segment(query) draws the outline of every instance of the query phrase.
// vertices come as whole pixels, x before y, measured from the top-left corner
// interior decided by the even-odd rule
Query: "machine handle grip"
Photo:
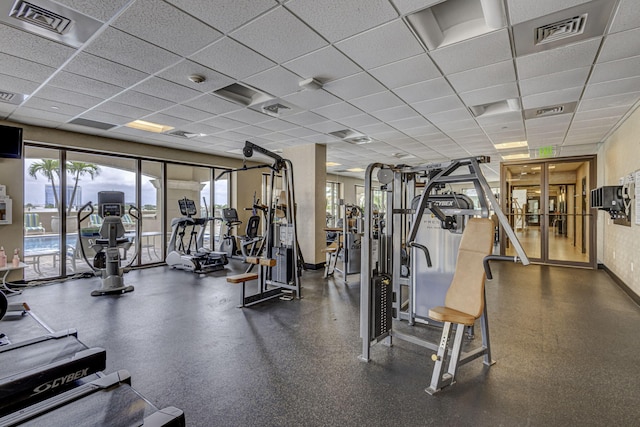
[[[415,247],[422,250],[424,252],[426,260],[428,267],[432,267],[432,263],[428,249],[426,246],[419,244],[415,242],[412,242],[408,245],[411,247]]]
[[[128,214],[132,216],[138,221],[140,220],[140,209],[132,205],[129,207]],[[135,211],[136,213],[133,212]]]
[[[508,261],[516,263],[521,262],[520,258],[517,256],[511,256],[491,255],[487,255],[483,260],[483,265],[485,270],[486,278],[492,280],[493,278],[491,269],[488,261]]]
[[[94,213],[94,208],[91,201],[90,201],[84,205],[79,209],[77,219],[78,217],[78,224],[79,224],[88,218]],[[81,215],[81,214],[87,207],[90,209],[86,215]],[[79,226],[78,229],[80,228]]]

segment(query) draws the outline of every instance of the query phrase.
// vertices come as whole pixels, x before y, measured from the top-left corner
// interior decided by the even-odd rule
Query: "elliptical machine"
[[[168,247],[168,253],[166,259],[166,263],[171,267],[198,273],[205,273],[223,269],[228,262],[225,252],[210,251],[204,247],[204,236],[207,223],[216,219],[212,217],[207,216],[200,218],[195,218],[197,211],[196,206],[194,201],[185,197],[179,201],[180,212],[183,216],[179,218],[173,218],[171,222],[172,231]],[[189,231],[189,240],[187,245],[183,242],[188,229]]]
[[[95,275],[101,277],[101,287],[91,292],[92,297],[110,294],[119,294],[134,291],[134,286],[124,286],[123,273],[131,266],[138,255],[136,251],[129,262],[124,267],[120,267],[121,259],[120,250],[128,251],[132,244],[131,240],[125,236],[125,230],[122,219],[125,209],[124,191],[103,191],[98,193],[98,213],[103,221],[96,238],[91,243],[91,248],[96,253],[92,263],[87,257],[83,241],[83,235],[81,224],[95,212],[91,201],[80,208],[78,216],[78,241],[81,254],[85,261],[93,271]],[[135,206],[131,206],[128,213],[139,222],[141,217],[139,209]],[[85,215],[81,215],[88,207],[89,211]]]

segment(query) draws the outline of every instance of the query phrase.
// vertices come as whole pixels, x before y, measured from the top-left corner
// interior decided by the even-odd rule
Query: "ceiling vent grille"
[[[367,136],[358,136],[360,137],[356,137],[345,139],[345,141],[352,144],[357,145],[367,144],[372,142],[371,138]]]
[[[20,105],[25,98],[26,100],[26,95],[5,91],[0,91],[0,102],[8,103],[11,104],[16,105]]]
[[[289,110],[291,110],[291,108],[287,106],[280,103],[273,103],[275,104],[267,105],[263,106],[262,109],[265,113],[277,116],[279,116],[281,112]]]
[[[31,3],[23,1],[19,1],[14,4],[9,16],[12,16],[19,20],[38,26],[54,33],[62,35],[69,27],[71,23],[70,19],[46,9],[40,7]]]
[[[94,128],[103,130],[107,130],[115,127],[117,125],[108,123],[102,122],[81,118],[75,118],[67,123],[72,124],[79,125]]]
[[[513,26],[513,38],[516,56],[520,57],[529,54],[541,52],[596,37],[602,37],[612,14],[613,8],[617,4],[617,0],[595,0],[527,21],[518,23]]]
[[[550,24],[539,27],[535,29],[535,39],[534,43],[537,45],[556,41],[582,34],[584,31],[587,20],[587,13]]]
[[[31,2],[23,0],[9,1],[0,1],[0,22],[49,39],[77,48],[82,46],[104,24],[99,21],[58,3],[48,0],[39,0]]]
[[[242,105],[247,107],[273,99],[273,97],[252,87],[238,83],[235,83],[215,91],[213,93],[228,100]]]
[[[564,114],[573,113],[577,105],[577,102],[569,102],[571,103],[560,104],[558,105],[541,107],[528,109],[524,111],[525,119],[531,119],[540,118],[559,115]]]
[[[174,136],[177,137],[181,138],[190,139],[196,138],[201,136],[205,136],[206,135],[200,133],[196,133],[180,130],[172,130],[174,131],[167,132],[166,135]]]

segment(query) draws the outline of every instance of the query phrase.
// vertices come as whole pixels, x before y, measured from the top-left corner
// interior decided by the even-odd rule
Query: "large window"
[[[124,195],[125,213],[122,217],[127,237],[131,238],[133,245],[121,254],[127,264],[134,254],[139,254],[133,262],[134,266],[164,262],[168,238],[171,231],[170,219],[181,215],[177,200],[185,197],[194,200],[198,209],[197,216],[221,217],[221,209],[229,205],[229,181],[227,177],[213,182],[213,168],[88,153],[25,145],[24,259],[32,268],[25,269],[25,280],[29,280],[66,276],[91,270],[82,256],[82,246],[90,263],[96,253],[90,248],[101,223],[97,208],[99,191],[121,191]],[[212,233],[212,222],[208,222],[205,234],[205,247],[216,248],[220,233],[219,221]],[[79,214],[82,221],[78,224],[79,210],[86,205],[85,210]],[[128,212],[131,205],[140,209]],[[94,214],[90,216],[90,206],[94,207]]]
[[[331,227],[335,227],[338,222],[340,214],[340,206],[341,184],[337,182],[326,181],[326,215],[327,219],[326,222],[327,226]]]

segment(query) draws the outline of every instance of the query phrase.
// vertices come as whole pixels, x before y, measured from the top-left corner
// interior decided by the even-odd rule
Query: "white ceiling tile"
[[[369,70],[369,73],[389,88],[391,89],[416,83],[442,76],[440,72],[426,53],[418,55]]]
[[[293,104],[294,105],[303,109],[312,109],[334,104],[341,102],[341,99],[323,90],[306,90],[294,93],[283,98],[284,100]]]
[[[328,83],[324,87],[326,90],[347,101],[351,99],[360,97],[384,91],[385,89],[383,86],[369,75],[365,73],[361,73]]]
[[[166,3],[152,0],[136,0],[132,5],[114,21],[111,25],[127,33],[182,56],[187,56],[220,38],[222,34],[193,17]]]
[[[111,100],[119,103],[129,105],[151,111],[160,111],[173,105],[173,103],[169,101],[131,90],[128,90],[119,94]]]
[[[211,114],[200,110],[183,105],[176,105],[163,111],[163,113],[173,116],[185,119],[192,121],[199,121],[204,120],[211,117]]]
[[[640,91],[640,76],[628,78],[623,79],[592,84],[588,84],[583,95],[583,99],[599,98],[600,97],[612,95],[621,95],[630,93]]]
[[[508,0],[509,10],[509,14],[511,18],[511,23],[515,25],[515,24],[526,21],[546,15],[584,3],[588,2],[590,0],[542,0],[530,1]]]
[[[183,60],[173,66],[157,74],[157,76],[164,79],[190,88],[202,92],[211,92],[234,83],[235,80],[214,70],[192,61],[188,60]],[[197,83],[188,79],[193,75],[198,75],[205,78],[204,82]]]
[[[613,34],[611,34],[606,36],[597,59],[597,63],[612,61],[640,55],[640,43],[637,42],[640,38],[640,28],[635,29]]]
[[[392,0],[392,1],[400,12],[402,14],[406,14],[429,7],[435,4],[442,2],[442,0]]]
[[[228,130],[232,130],[240,128],[246,126],[246,124],[238,121],[227,118],[223,116],[219,116],[204,120],[202,123],[218,128]]]
[[[398,119],[399,120],[388,121],[388,124],[399,130],[405,132],[403,131],[414,129],[420,129],[420,132],[423,132],[427,129],[431,129],[431,133],[436,131],[435,127],[432,126],[429,121],[424,118],[420,116],[412,116]]]
[[[327,133],[346,129],[347,127],[343,124],[332,121],[325,121],[323,122],[307,125],[308,128],[321,133]]]
[[[204,49],[191,56],[190,59],[200,64],[227,75],[238,79],[242,79],[246,77],[265,70],[275,65],[272,61],[246,47],[232,39],[225,37]]]
[[[446,74],[454,73],[504,61],[512,58],[511,48],[507,29],[503,29],[432,51],[431,56],[435,62],[443,71]]]
[[[569,88],[580,87],[584,86],[591,67],[583,67],[557,73],[547,74],[529,79],[519,81],[522,96],[524,96]]]
[[[169,100],[178,103],[194,98],[201,95],[200,92],[157,77],[152,77],[133,87],[133,90],[160,98]]]
[[[21,58],[56,68],[63,64],[76,50],[72,48],[52,41],[1,23],[0,24],[0,40],[2,40],[2,52],[9,55]]]
[[[110,84],[66,72],[59,72],[47,83],[52,86],[85,94],[97,97],[108,98],[122,91],[123,88]]]
[[[346,56],[332,46],[328,46],[316,51],[284,63],[283,66],[304,78],[314,78],[324,83],[333,80],[360,72],[362,70],[357,65]]]
[[[441,130],[446,130],[441,125],[454,122],[459,123],[465,121],[458,126],[459,129],[478,126],[477,124],[469,112],[466,108],[457,109],[448,111],[443,111],[431,113],[426,116],[427,119],[437,126],[441,128]]]
[[[281,7],[273,10],[235,31],[229,35],[233,38],[278,63],[287,61],[325,46],[327,42],[320,37],[289,11]]]
[[[437,136],[444,137],[444,135],[436,127],[429,123],[427,125],[414,128],[404,129],[401,130],[409,136],[416,138],[420,138],[426,136],[434,138]],[[391,123],[394,124],[395,122]]]
[[[542,129],[543,132],[552,130],[560,128],[568,128],[571,121],[572,116],[568,114],[546,117],[525,120],[525,125],[528,132],[537,129]]]
[[[516,81],[516,75],[513,60],[508,60],[488,65],[483,67],[475,68],[465,71],[448,75],[447,77],[453,87],[459,92],[465,92],[486,87],[493,86],[507,82]]]
[[[583,89],[581,86],[577,88],[572,88],[564,90],[560,90],[532,95],[522,97],[523,108],[526,109],[551,106],[576,101],[579,99]]]
[[[61,122],[63,123],[73,118],[73,116],[56,113],[53,111],[48,111],[24,107],[20,107],[12,113],[9,117],[10,120],[20,123],[31,124],[39,126],[56,128]]]
[[[313,110],[317,114],[333,120],[339,120],[340,118],[358,115],[362,114],[362,111],[352,105],[345,102],[340,103],[318,108]]]
[[[385,123],[378,123],[374,124],[365,126],[361,126],[359,130],[367,135],[371,135],[380,134],[391,132],[395,132],[395,129]]]
[[[607,108],[598,110],[586,111],[578,111],[574,116],[574,122],[591,121],[597,122],[602,121],[610,121],[610,123],[615,123],[625,114],[629,107],[615,107],[613,108]]]
[[[519,78],[524,79],[565,71],[572,69],[591,66],[600,45],[601,38],[594,38],[588,40],[542,52],[516,58],[516,62]]]
[[[336,121],[343,125],[344,125],[348,128],[350,128],[358,130],[360,127],[379,123],[379,120],[367,114],[360,114],[362,115],[353,116],[349,117],[341,118]]]
[[[245,108],[227,113],[223,115],[226,117],[235,120],[250,124],[258,123],[269,120],[272,117],[257,111],[250,109]]]
[[[638,6],[637,0],[621,0],[611,26],[610,32],[617,32],[639,27],[640,25],[640,9]]]
[[[178,61],[181,57],[161,48],[111,27],[105,30],[85,48],[86,52],[147,73],[154,73]]]
[[[57,101],[54,101],[34,96],[27,99],[27,100],[23,105],[27,108],[32,108],[49,112],[52,112],[69,116],[75,116],[84,112],[85,108],[61,102]]]
[[[324,0],[320,2],[316,0],[298,0],[286,3],[286,7],[292,11],[332,43],[396,18],[398,14],[387,0]]]
[[[391,92],[386,91],[384,92],[380,92],[375,94],[354,99],[349,102],[362,110],[369,112],[373,112],[397,106],[404,105],[404,102]]]
[[[103,98],[75,92],[65,89],[55,87],[48,85],[38,91],[37,96],[39,97],[48,99],[54,101],[58,101],[62,100],[66,103],[86,108],[90,108],[95,106],[104,100]]]
[[[307,126],[312,124],[319,123],[326,121],[326,118],[314,113],[306,111],[292,115],[286,117],[286,121],[302,126]]]
[[[260,123],[260,127],[267,129],[271,131],[280,131],[297,127],[295,124],[283,120],[277,119],[271,119]]]
[[[589,81],[590,84],[603,82],[611,80],[617,80],[637,76],[640,68],[640,56],[633,57],[610,62],[600,63],[595,65]]]
[[[0,74],[0,90],[14,93],[18,93],[26,95],[31,95],[41,84],[34,82],[16,77]]]
[[[33,82],[41,83],[51,76],[55,70],[54,68],[13,56],[2,53],[0,53],[0,74],[16,77]]]
[[[106,59],[95,56],[87,53],[81,52],[76,56],[65,66],[64,70],[77,75],[90,78],[122,87],[127,87],[135,84],[148,77],[148,74]]]
[[[86,112],[79,117],[82,118],[117,125],[124,125],[130,122],[131,118],[115,114],[113,114],[95,110],[91,110]],[[146,132],[141,134],[144,137]]]
[[[219,30],[226,33],[240,26],[259,15],[276,6],[278,3],[273,0],[216,0],[214,3],[210,0],[166,0],[188,13]]]
[[[370,114],[383,122],[388,122],[405,118],[412,117],[419,117],[419,115],[412,109],[408,106],[404,105],[402,106],[394,107],[389,109],[379,110]]]
[[[191,100],[184,103],[184,105],[204,111],[213,114],[223,114],[240,109],[244,107],[214,95],[204,94],[197,98]]]
[[[485,88],[463,93],[460,94],[460,97],[467,106],[474,106],[511,99],[520,97],[517,84],[513,82]]]
[[[369,69],[414,56],[424,52],[424,50],[402,20],[396,20],[360,34],[338,43],[335,46],[340,50],[365,69]]]
[[[589,99],[585,99],[581,100],[578,107],[577,111],[591,111],[605,109],[619,109],[626,110],[637,101],[640,96],[640,92],[632,92],[632,93],[617,95],[613,95],[604,97]]]
[[[315,131],[304,127],[299,127],[295,128],[282,131],[280,132],[286,135],[298,138],[307,137],[312,136],[317,134],[318,132]]]
[[[425,81],[407,86],[394,89],[393,92],[408,103],[416,103],[423,101],[439,98],[454,94],[454,92],[449,84],[444,78],[440,77],[432,80]]]
[[[281,97],[300,91],[301,89],[298,84],[301,79],[296,75],[281,67],[275,67],[244,79],[244,82],[260,90],[268,93],[277,97]]]
[[[152,113],[150,110],[137,107],[116,102],[109,101],[98,106],[93,110],[119,115],[129,117],[133,120],[146,116]]]
[[[440,112],[446,112],[452,110],[457,110],[466,109],[464,105],[457,96],[447,96],[440,98],[418,102],[411,104],[412,107],[421,114],[427,116]],[[452,119],[455,120],[459,120],[462,118]],[[466,116],[470,116],[467,111]]]
[[[523,123],[522,114],[519,110],[507,113],[482,116],[476,118],[477,122],[487,131],[496,131],[495,127],[498,127],[504,130],[516,128],[517,129],[523,129]]]
[[[106,21],[109,19],[124,7],[131,0],[112,0],[105,2],[94,2],[82,0],[57,0],[57,2],[102,21]]]

